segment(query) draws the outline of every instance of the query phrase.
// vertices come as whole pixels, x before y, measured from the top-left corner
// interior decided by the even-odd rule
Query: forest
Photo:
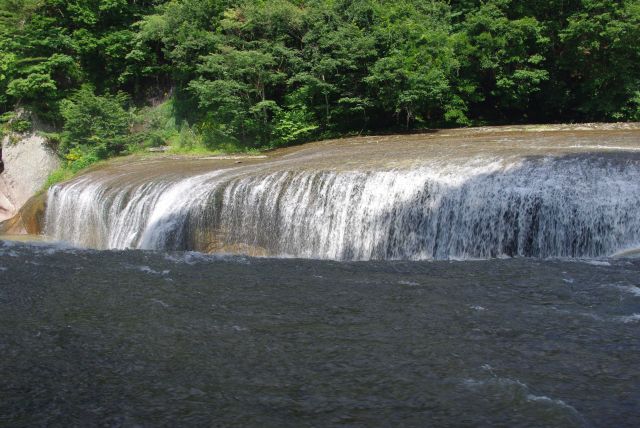
[[[171,146],[183,151],[212,150],[256,150],[345,135],[401,132],[433,128],[505,124],[640,120],[640,0],[631,0],[295,0],[0,0],[0,109],[4,130],[29,132],[35,118],[49,127],[48,137],[73,171],[99,160],[156,146]]]

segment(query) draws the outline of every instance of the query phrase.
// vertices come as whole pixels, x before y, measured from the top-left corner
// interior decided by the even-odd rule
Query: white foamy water
[[[493,396],[499,394],[509,396],[514,404],[524,401],[524,402],[555,406],[568,411],[576,415],[581,416],[579,412],[572,406],[562,400],[542,395],[536,395],[531,392],[529,386],[517,379],[502,378],[497,376],[485,380],[471,379],[464,379],[462,383],[464,387],[474,390],[483,390]]]
[[[597,260],[587,260],[589,261],[585,261],[585,263],[595,266],[610,266],[611,264],[611,263],[607,261]]]
[[[636,286],[618,286],[617,288],[628,293],[632,294],[636,297],[640,297],[640,287]]]
[[[520,140],[512,148],[502,139],[499,146],[478,144],[449,153],[443,147],[412,143],[403,151],[349,145],[317,149],[241,167],[211,166],[211,171],[189,173],[186,167],[177,174],[145,174],[144,165],[127,174],[93,173],[50,189],[46,218],[46,233],[54,238],[94,248],[131,248],[208,251],[343,260],[396,259],[470,259],[509,256],[558,257],[603,257],[640,244],[640,159],[632,153],[574,153],[571,144],[559,145],[558,153],[543,156]]]
[[[640,322],[640,313],[637,313],[626,316],[621,316],[616,319],[624,323],[636,323]]]

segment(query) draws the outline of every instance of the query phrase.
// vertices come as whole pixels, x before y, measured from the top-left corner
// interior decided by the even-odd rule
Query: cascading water
[[[591,132],[550,135],[484,135],[434,139],[413,137],[376,144],[371,142],[321,144],[243,166],[216,161],[191,169],[187,161],[166,161],[151,169],[145,164],[94,172],[50,189],[46,217],[46,234],[57,239],[97,248],[187,249],[345,260],[398,259],[486,258],[499,256],[572,257],[606,256],[640,244],[640,149],[636,132],[618,133],[609,144],[601,142],[602,134]]]

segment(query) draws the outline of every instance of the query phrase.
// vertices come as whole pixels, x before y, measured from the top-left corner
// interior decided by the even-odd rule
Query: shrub
[[[62,156],[70,153],[72,149],[78,149],[75,156],[80,152],[85,153],[82,157],[103,159],[117,154],[125,148],[128,139],[131,119],[130,115],[124,108],[126,97],[120,94],[115,96],[109,95],[99,96],[95,95],[93,88],[85,85],[68,99],[61,101],[61,112],[64,122],[60,149]]]
[[[9,122],[9,128],[12,132],[21,133],[25,133],[31,130],[32,126],[32,124],[30,121],[22,119],[16,119]]]

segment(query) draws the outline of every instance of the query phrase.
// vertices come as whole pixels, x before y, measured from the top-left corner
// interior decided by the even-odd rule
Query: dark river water
[[[515,258],[484,261],[399,262],[395,261],[348,262],[213,256],[184,252],[104,251],[64,249],[47,244],[0,243],[0,426],[559,426],[640,427],[640,260],[565,261]]]

